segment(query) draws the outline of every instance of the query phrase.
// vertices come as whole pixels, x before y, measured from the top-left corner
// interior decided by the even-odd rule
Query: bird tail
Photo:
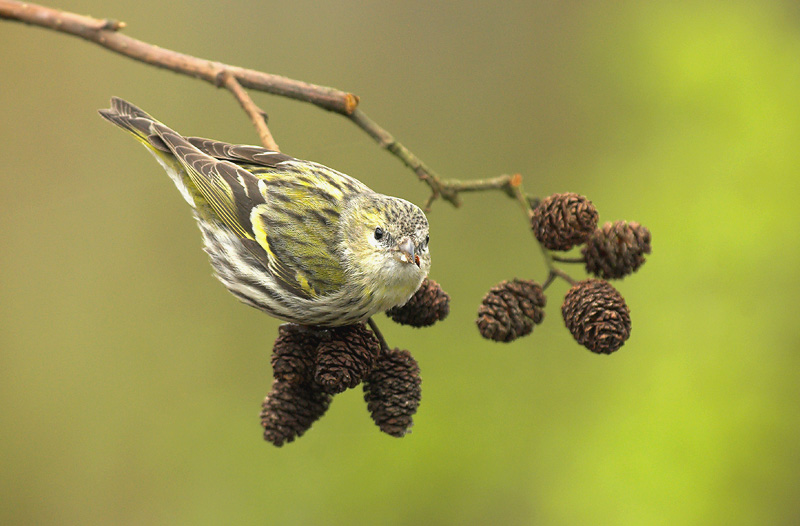
[[[150,151],[164,168],[179,190],[184,198],[192,207],[196,207],[197,192],[179,161],[159,134],[158,130],[176,133],[133,104],[117,97],[111,97],[111,108],[98,110],[101,117],[127,131]]]
[[[170,150],[160,137],[153,131],[152,125],[156,123],[161,124],[161,123],[139,108],[131,103],[116,97],[112,97],[110,109],[102,109],[97,111],[102,117],[130,133],[141,142],[150,148],[164,153],[171,154]]]

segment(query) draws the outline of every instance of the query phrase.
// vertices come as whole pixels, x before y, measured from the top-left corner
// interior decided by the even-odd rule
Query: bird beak
[[[410,238],[406,237],[398,244],[397,249],[396,258],[403,263],[413,263],[419,266],[419,257],[415,255],[415,248],[413,243]]]

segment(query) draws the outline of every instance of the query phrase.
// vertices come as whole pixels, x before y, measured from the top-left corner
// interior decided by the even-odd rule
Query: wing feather
[[[217,159],[199,150],[184,138],[163,125],[155,124],[153,128],[185,168],[190,179],[203,196],[220,220],[241,238],[254,239],[250,217],[251,209],[264,201],[258,187],[258,180],[246,170],[229,161]]]
[[[246,163],[268,167],[276,167],[281,163],[287,161],[294,161],[294,158],[280,152],[265,149],[257,146],[243,145],[236,145],[210,139],[195,137],[188,137],[187,141],[201,151],[218,159],[223,159],[241,163]]]
[[[343,259],[339,239],[339,214],[344,202],[354,193],[371,192],[365,185],[350,177],[318,164],[295,159],[284,154],[255,146],[237,145],[195,137],[183,137],[133,105],[120,99],[112,99],[112,109],[100,111],[102,116],[130,132],[166,161],[173,163],[191,192],[198,214],[222,223],[240,238],[241,242],[282,289],[298,297],[309,299],[339,291],[346,281],[341,263]]]
[[[239,146],[206,139],[184,138],[163,125],[155,124],[154,130],[184,166],[192,182],[212,208],[218,219],[245,241],[245,246],[265,264],[266,268],[284,290],[303,298],[312,298],[338,291],[346,280],[341,264],[341,250],[338,243],[338,210],[348,190],[361,189],[338,180],[344,175],[321,166],[315,171],[317,165],[296,160],[283,154],[252,146]]]

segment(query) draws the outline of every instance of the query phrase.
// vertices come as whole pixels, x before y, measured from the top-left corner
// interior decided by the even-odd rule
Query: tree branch
[[[532,211],[532,200],[522,191],[522,175],[504,175],[482,180],[464,181],[442,178],[388,132],[372,120],[358,108],[359,97],[351,93],[245,68],[207,60],[155,46],[119,33],[127,24],[110,19],[99,19],[14,0],[0,0],[0,18],[30,24],[79,37],[134,60],[206,81],[217,87],[225,87],[234,95],[255,126],[263,145],[269,149],[278,150],[278,146],[267,127],[263,112],[253,101],[244,88],[249,88],[306,102],[347,117],[380,145],[399,159],[417,175],[418,179],[427,184],[431,192],[424,206],[427,211],[434,201],[440,198],[457,207],[461,204],[460,193],[495,189],[502,190],[521,205],[529,221]]]
[[[219,72],[226,69],[244,87],[311,103],[327,110],[346,115],[352,114],[358,103],[358,96],[331,88],[307,83],[276,75],[202,59],[155,46],[116,32],[127,25],[123,22],[106,19],[102,20],[37,5],[10,0],[0,0],[0,18],[22,22],[77,36],[135,60],[207,81],[215,86],[219,85],[218,78]]]
[[[280,151],[267,125],[265,114],[252,99],[245,88],[261,91],[310,103],[329,111],[345,116],[386,150],[399,159],[416,174],[417,178],[429,187],[430,194],[424,206],[426,210],[439,198],[457,207],[461,205],[461,193],[499,190],[518,203],[524,214],[527,227],[533,232],[531,221],[539,201],[524,193],[521,174],[504,175],[478,180],[443,179],[412,152],[358,108],[359,98],[354,94],[254,70],[203,59],[155,46],[119,33],[127,24],[110,19],[98,19],[13,0],[0,0],[0,18],[37,26],[76,36],[137,61],[203,80],[217,87],[224,87],[233,94],[256,128],[262,145],[267,149]],[[542,288],[546,289],[559,277],[573,286],[577,283],[567,273],[556,267],[555,263],[582,263],[584,258],[570,258],[554,254],[537,240],[548,270],[548,274]],[[382,352],[387,352],[389,346],[372,318],[367,322],[381,344]]]
[[[414,171],[419,179],[427,184],[432,192],[425,206],[426,211],[434,200],[440,197],[457,207],[461,205],[456,192],[443,183],[440,177],[409,150],[395,139],[391,134],[369,118],[363,111],[356,109],[349,117],[351,121],[373,138],[380,146],[395,155],[408,167]]]
[[[280,151],[267,125],[264,111],[259,108],[237,80],[228,70],[223,70],[219,76],[220,82],[223,85],[230,91],[238,101],[243,109],[248,115],[256,129],[262,144],[265,148],[275,151]]]
[[[277,145],[266,124],[263,113],[243,88],[249,88],[306,102],[347,117],[385,149],[402,161],[430,188],[431,193],[424,206],[427,211],[434,201],[440,198],[458,207],[461,203],[459,193],[499,188],[522,203],[527,199],[521,193],[521,176],[516,175],[515,184],[511,186],[509,176],[473,181],[444,180],[388,132],[373,121],[358,107],[359,97],[351,93],[219,62],[206,60],[149,44],[117,32],[126,27],[126,23],[109,19],[99,19],[14,0],[0,0],[0,18],[42,27],[79,37],[137,61],[203,80],[217,87],[225,86],[234,95],[255,126],[262,144],[269,149],[278,150]]]

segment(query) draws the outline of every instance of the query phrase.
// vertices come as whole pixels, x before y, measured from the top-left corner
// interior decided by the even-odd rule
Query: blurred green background
[[[98,0],[64,1],[54,7],[127,21],[126,34],[170,49],[352,91],[362,97],[362,108],[444,176],[466,179],[521,172],[532,195],[571,190],[591,197],[604,221],[637,220],[653,231],[653,253],[641,271],[617,284],[631,308],[634,332],[624,348],[610,357],[593,355],[572,341],[559,316],[565,282],[551,287],[546,318],[531,336],[508,345],[483,341],[473,325],[484,292],[502,278],[544,279],[546,271],[517,206],[501,194],[467,195],[460,210],[439,201],[431,211],[433,275],[452,296],[451,316],[431,329],[415,330],[379,320],[391,344],[412,350],[423,371],[423,399],[412,434],[399,440],[380,433],[368,416],[360,388],[338,395],[327,415],[299,440],[280,449],[263,442],[257,413],[270,385],[269,353],[279,323],[235,301],[213,277],[189,210],[161,169],[141,147],[95,114],[114,95],[129,99],[182,133],[255,144],[256,134],[230,94],[198,81],[140,64],[63,34],[0,20],[0,404],[0,524],[796,524],[800,517],[798,269],[800,218],[800,9],[796,2],[482,2],[247,2],[209,4],[145,0],[112,6]],[[377,190],[424,203],[427,190],[401,164],[343,118],[301,103],[255,93],[284,152],[351,173]]]

